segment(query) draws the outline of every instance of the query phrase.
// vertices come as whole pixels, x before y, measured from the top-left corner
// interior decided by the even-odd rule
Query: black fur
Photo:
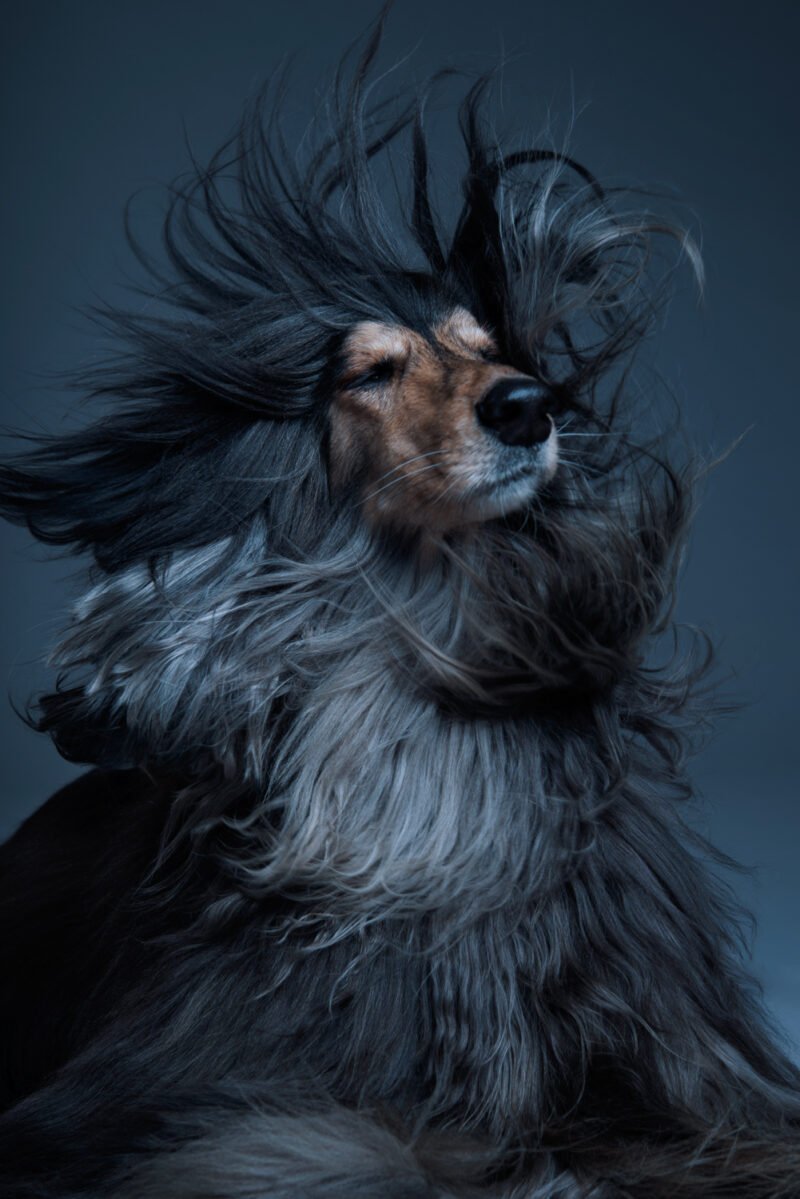
[[[128,347],[84,384],[113,403],[90,429],[46,442],[2,469],[3,511],[46,542],[91,550],[94,578],[56,655],[60,683],[33,717],[68,756],[100,766],[52,798],[2,849],[2,1194],[23,1199],[280,1199],[294,1197],[577,1199],[800,1195],[800,1078],[776,1045],[740,959],[736,918],[702,845],[681,823],[683,751],[708,709],[703,652],[653,666],[649,644],[667,628],[694,471],[671,460],[667,444],[636,439],[624,368],[655,311],[647,269],[656,234],[683,235],[647,216],[631,216],[581,167],[555,151],[501,151],[482,121],[484,80],[470,90],[460,114],[468,161],[461,214],[449,233],[434,211],[423,125],[426,99],[367,107],[368,76],[381,28],[334,90],[332,130],[299,167],[261,100],[245,118],[237,141],[175,194],[163,232],[170,268],[148,313],[107,314]],[[362,521],[355,487],[342,495],[329,488],[327,426],[338,352],[348,330],[370,318],[423,331],[457,304],[495,331],[505,361],[551,387],[567,452],[554,479],[526,509],[420,550],[418,536],[372,532]],[[380,165],[407,134],[411,191],[392,207]]]

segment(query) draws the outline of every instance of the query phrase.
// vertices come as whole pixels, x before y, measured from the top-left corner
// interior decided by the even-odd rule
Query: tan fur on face
[[[490,333],[482,327],[468,311],[460,308],[455,310],[435,328],[435,337],[439,343],[457,354],[468,352],[479,354],[486,351],[496,352],[497,347],[494,339]]]
[[[365,513],[373,522],[402,524],[444,530],[498,514],[514,504],[514,496],[492,499],[492,486],[508,459],[515,455],[479,426],[475,409],[480,399],[502,378],[520,376],[512,367],[486,360],[485,355],[497,352],[493,338],[465,309],[456,309],[434,328],[430,339],[405,327],[363,321],[349,334],[343,349],[343,368],[331,412],[331,471],[334,488],[357,476],[363,480],[362,499]],[[394,364],[391,378],[365,384],[367,373],[388,362]],[[555,468],[555,435],[543,458],[542,477],[548,477]]]

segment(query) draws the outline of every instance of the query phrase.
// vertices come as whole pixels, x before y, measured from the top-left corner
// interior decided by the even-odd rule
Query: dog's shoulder
[[[140,770],[110,771],[93,770],[66,785],[35,811],[0,849],[0,1107],[28,1092],[50,1074],[81,1041],[77,1016],[90,1010],[86,1003],[115,960],[127,936],[121,914],[127,899],[144,877],[163,826],[168,799]]]
[[[86,889],[111,866],[119,868],[123,861],[136,855],[137,846],[150,839],[163,822],[165,803],[163,793],[141,770],[94,770],[87,772],[60,789],[26,819],[0,849],[0,920],[7,915],[5,901],[12,903],[28,895],[40,902],[48,888]]]

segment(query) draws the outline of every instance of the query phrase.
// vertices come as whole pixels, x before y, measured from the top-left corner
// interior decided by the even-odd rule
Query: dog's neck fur
[[[559,887],[575,871],[593,840],[596,822],[635,777],[675,785],[674,763],[655,752],[643,732],[664,733],[681,687],[648,689],[640,665],[642,628],[622,628],[631,611],[617,601],[629,589],[642,614],[658,608],[658,598],[644,594],[655,573],[618,518],[586,530],[585,562],[556,561],[524,530],[493,528],[418,553],[351,524],[293,558],[265,554],[266,530],[258,521],[238,537],[174,555],[152,570],[138,564],[102,579],[83,599],[56,660],[83,677],[78,718],[91,727],[121,730],[117,753],[154,771],[174,768],[190,777],[178,805],[191,812],[191,827],[210,832],[223,821],[238,849],[229,865],[242,891],[260,897],[278,889],[301,896],[308,910],[335,912],[341,936],[366,920],[447,910],[453,927],[468,924],[477,915]],[[575,642],[575,620],[559,624],[551,607],[571,585],[572,572],[582,580],[570,601],[581,614],[582,641]]]
[[[355,1068],[363,1036],[380,1041],[383,1001],[413,1005],[422,1031],[430,1023],[432,1075],[424,1084],[424,1116],[446,1118],[456,1103],[462,1120],[501,1139],[580,1101],[581,1082],[606,1059],[636,1078],[647,1058],[651,1106],[686,1106],[713,1121],[724,1117],[719,1098],[706,1081],[707,1062],[723,1054],[744,1087],[754,1078],[747,1012],[733,992],[722,998],[707,993],[708,954],[716,954],[719,977],[731,977],[725,904],[687,848],[670,794],[679,776],[668,749],[670,709],[684,704],[685,680],[651,687],[632,651],[614,686],[590,695],[567,692],[555,714],[542,708],[514,715],[504,700],[496,714],[468,718],[441,704],[441,685],[472,687],[487,700],[486,648],[514,658],[513,676],[554,680],[559,658],[548,638],[529,639],[542,622],[534,578],[525,579],[535,625],[527,624],[505,595],[476,586],[470,571],[384,555],[378,544],[358,537],[315,559],[266,560],[255,528],[246,539],[176,556],[156,575],[134,567],[101,583],[79,607],[71,652],[96,663],[86,695],[123,713],[130,743],[160,748],[162,761],[197,762],[196,777],[175,798],[179,815],[222,864],[220,901],[203,898],[209,922],[238,910],[230,895],[260,912],[256,942],[273,933],[274,958],[253,983],[263,997],[303,966],[284,939],[330,955],[331,998],[356,992],[375,961],[390,954],[394,993],[365,994],[339,1028],[341,1088]],[[492,554],[511,555],[515,541],[508,529],[498,541],[459,545],[459,561],[493,574]],[[658,1031],[670,1022],[684,1030],[679,1057],[661,1050]],[[699,1011],[716,1004],[732,1032],[727,1043]],[[440,666],[432,688],[419,682]],[[555,1032],[550,1005],[562,1012]],[[594,627],[595,654],[604,648]],[[281,896],[279,917],[269,900]]]

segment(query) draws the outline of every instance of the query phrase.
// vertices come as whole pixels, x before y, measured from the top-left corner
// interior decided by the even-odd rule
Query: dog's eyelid
[[[478,342],[460,337],[449,345],[445,344],[438,348],[446,353],[453,354],[459,357],[465,355],[478,358],[482,361],[500,363],[504,361],[498,346],[492,342]]]
[[[342,386],[349,390],[359,390],[377,386],[390,382],[400,370],[402,365],[396,357],[385,357],[347,375],[342,381]]]

